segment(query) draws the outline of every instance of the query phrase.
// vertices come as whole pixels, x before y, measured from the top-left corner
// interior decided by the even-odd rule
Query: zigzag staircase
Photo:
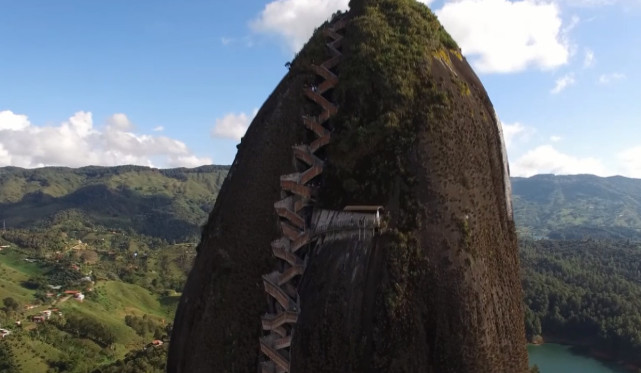
[[[320,106],[321,112],[317,117],[307,116],[302,117],[304,126],[318,137],[309,144],[293,146],[294,157],[308,167],[305,171],[281,176],[280,181],[283,199],[273,204],[278,215],[283,235],[280,239],[273,241],[271,245],[274,255],[281,260],[280,269],[263,276],[264,289],[268,296],[268,313],[262,317],[262,325],[265,335],[260,338],[260,350],[264,356],[260,364],[260,372],[265,373],[283,373],[290,372],[291,353],[290,349],[291,341],[300,310],[300,302],[297,290],[297,282],[303,274],[306,266],[306,255],[299,250],[312,241],[311,230],[304,219],[310,210],[305,208],[313,205],[316,188],[310,182],[323,172],[323,161],[315,153],[330,142],[330,131],[322,125],[331,117],[337,113],[337,106],[324,97],[325,93],[335,87],[338,82],[338,76],[332,71],[339,63],[342,55],[340,51],[342,36],[339,32],[345,27],[347,20],[343,17],[323,30],[331,57],[318,66],[312,64],[311,69],[323,80],[319,85],[305,88],[304,93],[308,98]]]

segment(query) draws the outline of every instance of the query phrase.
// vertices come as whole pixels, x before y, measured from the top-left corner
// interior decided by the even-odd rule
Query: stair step
[[[282,272],[281,276],[278,281],[278,285],[282,285],[286,283],[296,276],[300,275],[302,276],[305,270],[305,266],[303,264],[299,264],[290,267]]]
[[[293,311],[283,311],[276,315],[272,314],[267,314],[263,316],[261,320],[262,324],[263,330],[274,330],[280,327],[285,324],[295,324],[297,321],[298,313]]]
[[[288,197],[275,203],[274,207],[278,215],[302,231],[305,227],[305,219],[294,211],[297,196],[288,196]]]
[[[297,305],[285,292],[277,283],[278,279],[280,276],[280,272],[275,271],[267,275],[263,275],[263,281],[264,287],[266,292],[274,298],[285,310],[297,311]]]
[[[289,360],[278,352],[277,350],[273,348],[270,344],[271,341],[266,341],[264,337],[260,341],[261,352],[262,352],[274,362],[274,364],[282,369],[286,372],[289,372],[290,365],[289,364]]]

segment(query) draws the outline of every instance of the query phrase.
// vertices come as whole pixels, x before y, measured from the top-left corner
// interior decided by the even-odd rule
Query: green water
[[[584,355],[578,355],[572,352],[568,346],[549,343],[540,346],[528,345],[528,352],[530,365],[537,364],[541,373],[625,373],[625,371],[617,368]]]

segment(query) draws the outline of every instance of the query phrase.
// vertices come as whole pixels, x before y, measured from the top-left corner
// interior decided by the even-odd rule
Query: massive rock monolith
[[[507,165],[500,125],[485,90],[456,45],[427,7],[413,0],[351,0],[349,13],[336,15],[320,28],[293,61],[289,72],[261,108],[242,141],[236,157],[203,232],[198,255],[182,295],[174,324],[168,364],[169,372],[255,372],[266,357],[260,352],[261,318],[268,310],[262,275],[279,268],[270,243],[283,235],[273,203],[283,198],[280,176],[298,171],[291,147],[313,139],[301,120],[305,115],[323,115],[310,97],[316,94],[319,72],[314,66],[328,59],[327,35],[333,36],[342,55],[340,64],[330,69],[339,81],[321,94],[339,109],[324,125],[331,133],[331,142],[316,154],[324,160],[324,171],[309,184],[318,188],[313,209],[341,210],[345,205],[381,205],[385,207],[384,226],[374,237],[315,242],[306,249],[306,270],[293,289],[300,305],[290,344],[281,342],[293,372],[523,372],[527,370],[521,287]],[[341,21],[340,36],[333,25]]]

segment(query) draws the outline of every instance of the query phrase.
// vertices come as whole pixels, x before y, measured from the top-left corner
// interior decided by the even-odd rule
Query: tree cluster
[[[0,343],[0,372],[7,373],[17,373],[21,371],[19,365],[16,360],[15,356],[8,344],[4,343]]]
[[[168,349],[167,344],[159,347],[150,347],[140,351],[134,351],[127,354],[125,358],[107,366],[101,367],[93,371],[93,373],[161,373],[165,372]]]
[[[142,318],[134,315],[129,315],[125,316],[125,323],[135,331],[140,336],[144,337],[148,334],[153,334],[154,338],[159,339],[163,336],[165,332],[165,328],[157,321],[145,314]]]
[[[529,337],[537,335],[551,336],[591,346],[607,352],[617,359],[641,363],[641,245],[627,241],[543,241],[524,241],[521,245],[522,282],[525,296],[525,313],[526,331]]]
[[[56,251],[63,250],[67,243],[66,236],[60,231],[56,229],[37,230],[31,229],[11,229],[2,233],[2,238],[7,241],[15,244],[21,247],[35,249],[34,255],[38,257],[43,257],[45,252],[50,251]]]
[[[63,330],[79,338],[87,338],[92,340],[103,347],[108,346],[115,342],[115,336],[112,331],[103,324],[94,319],[85,317],[74,313],[72,313],[68,315],[67,314],[65,322],[60,324],[59,327]]]

